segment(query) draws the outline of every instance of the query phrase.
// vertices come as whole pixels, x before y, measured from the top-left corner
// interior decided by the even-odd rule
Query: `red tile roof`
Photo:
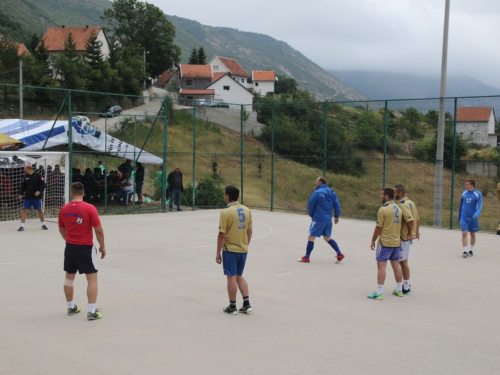
[[[253,71],[252,73],[253,77],[253,81],[275,81],[275,72],[273,71]]]
[[[212,78],[212,67],[209,65],[195,65],[181,64],[180,67],[180,74],[182,78]]]
[[[30,53],[26,47],[23,43],[19,43],[12,39],[8,37],[7,37],[0,33],[0,41],[4,41],[8,42],[9,41],[16,45],[17,47],[18,53],[17,51],[18,56],[21,56],[23,54],[31,55],[30,54]]]
[[[492,111],[492,107],[461,107],[457,109],[457,122],[485,122],[489,121],[490,115]]]
[[[211,82],[212,84],[220,79],[228,73],[225,72],[216,72],[218,73],[213,73],[212,82]]]
[[[215,90],[211,89],[181,89],[180,94],[183,95],[215,95]]]
[[[100,31],[101,31],[101,27],[95,26],[93,27],[52,27],[48,28],[45,34],[42,39],[44,40],[46,49],[49,52],[53,52],[60,51],[64,50],[64,44],[70,32],[76,45],[76,51],[84,51],[86,42],[90,37],[93,30],[97,37]]]
[[[234,75],[245,77],[250,77],[250,76],[245,70],[236,60],[228,58],[217,56],[218,59],[227,67],[230,72]]]
[[[167,70],[163,72],[157,80],[156,79],[155,85],[163,85],[174,75],[175,71],[173,70]]]

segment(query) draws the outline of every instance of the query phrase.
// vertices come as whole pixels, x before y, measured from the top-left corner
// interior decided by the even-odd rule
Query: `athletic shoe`
[[[410,295],[411,293],[411,292],[410,288],[406,289],[402,288],[404,289],[402,289],[403,295]]]
[[[467,258],[469,256],[467,252],[465,251],[464,251],[462,256],[464,257],[462,258]]]
[[[344,257],[344,254],[341,253],[341,254],[337,256],[337,262],[340,262],[343,258],[344,260],[345,255]]]
[[[473,251],[471,251],[473,250],[469,251],[469,253],[468,253],[471,258],[473,255]]]
[[[393,295],[400,297],[404,297],[402,296],[404,295],[402,291],[400,291],[394,290],[393,293]]]
[[[252,308],[251,305],[243,305],[239,310],[240,313],[250,313],[252,312]]]
[[[76,314],[80,312],[81,310],[80,308],[75,305],[74,308],[68,308],[68,316],[71,316]]]
[[[22,232],[20,231],[24,231],[24,227],[20,227],[17,231]]]
[[[235,308],[232,308],[230,305],[228,306],[227,307],[223,309],[223,312],[234,315],[238,314],[238,310],[235,306]]]
[[[89,321],[94,320],[100,319],[102,318],[102,314],[98,313],[97,309],[95,313],[88,312],[87,314],[87,318]]]
[[[383,294],[379,294],[376,292],[373,293],[367,296],[368,298],[372,299],[383,300]]]
[[[183,211],[183,209],[181,208],[177,208],[177,211]]]
[[[48,230],[48,227],[46,225],[42,225],[42,227],[40,227],[44,230]]]
[[[298,259],[298,263],[299,262],[309,263],[310,261],[310,259],[305,257],[304,255],[302,258]]]

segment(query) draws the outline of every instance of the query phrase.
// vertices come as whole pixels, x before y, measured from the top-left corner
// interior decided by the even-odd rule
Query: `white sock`
[[[24,223],[23,223],[21,223],[21,227],[23,227],[24,229],[25,225]]]
[[[473,251],[474,247],[474,245],[471,245],[470,247],[470,251]]]
[[[68,308],[73,309],[75,306],[74,301],[70,301],[66,303],[68,304]]]
[[[88,312],[93,313],[97,312],[96,311],[96,304],[88,304]]]
[[[377,285],[377,294],[383,294],[384,285]]]
[[[404,289],[407,290],[409,289],[410,285],[409,280],[404,280]]]
[[[43,222],[41,222],[41,226],[44,226],[46,224]]]
[[[464,247],[464,252],[468,252],[468,251],[467,247]]]
[[[402,291],[402,287],[403,283],[401,282],[397,282],[397,291],[401,292]]]

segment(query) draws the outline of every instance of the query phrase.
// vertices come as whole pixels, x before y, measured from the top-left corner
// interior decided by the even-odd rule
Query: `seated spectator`
[[[104,181],[105,177],[102,173],[102,171],[100,168],[96,167],[95,169],[94,167],[93,182],[96,184],[104,184]]]
[[[145,193],[143,194],[144,198],[143,202],[146,203],[150,203],[154,202],[152,200],[147,193]]]
[[[80,170],[81,169],[73,168],[72,175],[72,182],[82,182],[82,179],[83,177]]]
[[[92,172],[90,168],[86,168],[85,173],[82,178],[81,181],[84,186],[85,192],[85,197],[90,198],[91,196],[95,196],[94,189],[94,184]]]
[[[133,194],[133,190],[134,186],[133,178],[130,174],[130,173],[126,172],[123,176],[122,185],[124,204],[124,205],[128,205],[129,202]]]

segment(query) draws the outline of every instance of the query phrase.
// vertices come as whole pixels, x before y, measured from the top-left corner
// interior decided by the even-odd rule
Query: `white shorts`
[[[401,240],[401,246],[400,261],[403,261],[409,259],[411,256],[411,242],[409,241],[405,241]]]

